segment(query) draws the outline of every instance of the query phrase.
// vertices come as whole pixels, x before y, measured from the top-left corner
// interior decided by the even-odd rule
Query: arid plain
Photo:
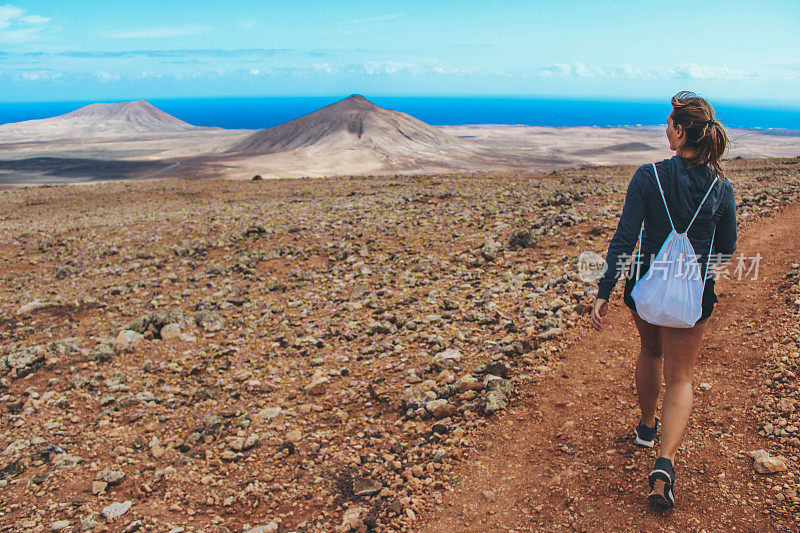
[[[234,130],[194,126],[180,120],[143,101],[90,105],[59,117],[0,125],[0,185],[31,183],[72,183],[96,180],[120,179],[225,177],[234,179],[320,176],[434,173],[458,171],[551,170],[582,166],[628,164],[670,157],[662,126],[617,128],[587,127],[564,128],[493,125],[433,127],[402,112],[380,108],[356,94],[289,122],[263,130]],[[800,153],[800,132],[793,130],[752,130],[732,129],[729,158],[797,157]]]

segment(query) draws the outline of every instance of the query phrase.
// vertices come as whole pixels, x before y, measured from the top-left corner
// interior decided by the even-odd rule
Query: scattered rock
[[[118,484],[125,478],[125,474],[123,471],[111,469],[110,468],[105,470],[99,475],[99,479],[105,482],[110,485],[114,485]]]
[[[103,508],[101,514],[108,520],[113,520],[123,515],[129,511],[132,505],[132,501],[126,501],[124,502],[116,502],[109,505]]]
[[[37,366],[43,363],[45,359],[45,350],[40,346],[37,346],[10,353],[6,359],[6,364],[10,367],[17,370],[19,376],[23,373],[27,374]]]
[[[549,340],[554,339],[560,336],[563,332],[562,328],[557,327],[553,327],[537,335],[537,338],[541,340]]]
[[[90,531],[97,528],[98,524],[93,515],[88,515],[81,520],[81,531]]]
[[[144,337],[142,334],[132,330],[122,330],[117,336],[114,342],[114,347],[117,352],[132,352],[144,341]]]
[[[315,375],[310,383],[306,385],[304,389],[306,393],[313,395],[322,395],[325,391],[329,380],[327,376]]]
[[[116,340],[108,340],[100,343],[89,351],[88,355],[90,359],[101,363],[110,361],[116,354],[114,346]]]
[[[771,456],[766,450],[758,450],[747,453],[754,462],[753,467],[756,472],[762,474],[771,474],[780,472],[784,472],[788,470],[788,461],[782,456]]]
[[[222,330],[224,326],[224,319],[217,313],[212,311],[204,310],[195,314],[193,319],[195,324],[205,331],[208,332],[217,332]]]
[[[504,409],[508,406],[508,394],[510,386],[510,381],[498,377],[498,378],[488,381],[486,386],[487,392],[484,396],[480,404],[483,414],[490,415]]]
[[[69,527],[70,527],[71,523],[69,520],[59,520],[59,521],[52,522],[50,527],[51,531],[61,531]]]
[[[264,525],[257,526],[246,530],[246,533],[277,533],[279,529],[279,524],[273,521],[268,524]]]
[[[362,519],[368,511],[368,509],[364,507],[351,507],[344,512],[341,525],[337,527],[335,531],[338,533],[361,532],[366,532],[366,527]]]
[[[440,367],[452,367],[456,365],[461,361],[463,356],[458,350],[450,348],[435,354],[431,363]]]
[[[164,326],[160,331],[160,335],[163,341],[170,340],[178,338],[181,338],[182,331],[179,323],[171,323]]]
[[[358,477],[353,479],[353,492],[355,496],[367,496],[377,494],[383,488],[380,483],[371,479],[362,477]]]

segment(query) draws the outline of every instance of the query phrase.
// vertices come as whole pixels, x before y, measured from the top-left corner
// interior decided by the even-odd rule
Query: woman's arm
[[[608,309],[607,303],[616,282],[621,275],[624,265],[630,257],[637,242],[644,218],[645,208],[644,197],[644,181],[650,173],[646,170],[650,166],[642,165],[634,174],[628,186],[621,216],[615,233],[610,243],[605,263],[605,272],[599,282],[598,293],[590,318],[591,326],[601,332]]]
[[[636,245],[645,215],[645,197],[643,193],[645,181],[652,173],[647,171],[648,165],[642,165],[634,174],[628,186],[621,216],[618,223],[616,231],[610,242],[606,258],[604,275],[599,281],[597,298],[607,301],[617,281],[621,275],[623,267],[630,257]]]
[[[731,257],[736,249],[737,241],[737,223],[735,199],[733,190],[728,182],[723,209],[723,214],[717,224],[714,249],[717,254],[721,254],[719,258],[720,263],[728,261]]]

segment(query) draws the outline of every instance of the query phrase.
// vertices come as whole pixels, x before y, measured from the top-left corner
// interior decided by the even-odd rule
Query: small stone
[[[19,371],[25,371],[29,368],[44,362],[45,356],[44,348],[37,346],[32,348],[28,348],[17,352],[13,352],[6,357],[6,364],[10,367]]]
[[[432,414],[437,419],[445,418],[451,416],[455,412],[456,408],[445,399],[438,399],[426,403],[425,409]]]
[[[482,383],[475,377],[469,374],[467,374],[459,379],[456,383],[460,392],[475,391],[481,391],[484,387]]]
[[[31,441],[27,439],[18,439],[13,441],[6,447],[2,453],[3,456],[9,455],[13,455],[17,453],[22,451],[31,446]]]
[[[347,533],[353,531],[367,530],[363,522],[362,517],[366,515],[368,509],[364,507],[352,507],[344,512],[341,525],[335,529],[337,533]]]
[[[507,406],[507,397],[502,391],[489,391],[484,397],[482,404],[483,414],[490,415],[506,408]]]
[[[279,526],[276,522],[273,521],[268,524],[264,525],[257,526],[246,530],[246,533],[277,533]]]
[[[93,515],[88,515],[81,520],[81,531],[90,531],[96,528],[98,524]]]
[[[166,325],[161,329],[160,334],[162,340],[170,340],[180,338],[182,333],[180,324],[176,323],[171,323]]]
[[[142,334],[135,331],[127,330],[122,330],[117,336],[114,342],[114,348],[119,352],[132,352],[144,341],[144,337]]]
[[[244,457],[244,453],[236,452],[230,450],[226,450],[220,454],[222,460],[231,462],[236,461]]]
[[[788,470],[788,461],[782,456],[770,456],[768,452],[764,450],[756,450],[748,454],[754,461],[753,467],[756,472],[762,474],[771,474],[780,472],[784,472]]]
[[[442,462],[447,456],[447,452],[444,448],[440,448],[436,450],[432,456],[432,461],[438,463]]]
[[[298,430],[292,430],[288,432],[287,432],[285,436],[287,442],[291,442],[294,443],[300,441],[302,437],[301,432]]]
[[[165,451],[164,447],[159,444],[156,445],[151,447],[150,448],[150,453],[152,457],[158,459],[163,457],[165,453]]]
[[[315,375],[316,377],[312,378],[312,380],[304,389],[308,394],[315,395],[320,395],[324,393],[326,389],[326,386],[329,380],[326,376]]]
[[[202,310],[194,315],[194,320],[195,324],[205,331],[208,332],[216,332],[222,330],[224,323],[223,318],[218,313],[206,310]]]
[[[265,420],[270,420],[278,416],[282,411],[281,407],[267,407],[260,410],[256,415],[256,417]]]
[[[125,477],[125,473],[122,471],[110,469],[106,469],[100,474],[99,479],[111,485],[119,484]]]
[[[450,348],[435,354],[432,361],[433,364],[442,367],[450,367],[455,365],[462,360],[462,355],[457,349]]]
[[[488,490],[484,490],[483,492],[482,490],[482,495],[488,500],[492,502],[496,502],[496,495],[494,491]]]
[[[489,261],[496,261],[499,251],[497,246],[491,243],[483,246],[481,250],[481,255],[484,260]]]
[[[113,503],[107,506],[102,509],[102,514],[107,520],[112,520],[119,517],[123,515],[129,511],[132,505],[132,501],[126,501],[124,502],[119,502]]]
[[[139,530],[143,525],[143,524],[142,520],[135,520],[131,522],[130,522],[126,528],[125,527],[124,533],[132,533]]]
[[[353,480],[353,492],[355,496],[368,496],[380,492],[383,487],[380,483],[368,478],[358,477]]]
[[[556,338],[562,334],[562,328],[554,327],[549,329],[544,332],[537,335],[537,338],[541,340],[550,340]]]
[[[69,527],[71,524],[69,520],[60,520],[52,523],[50,527],[52,531],[60,531]]]
[[[100,480],[94,480],[92,483],[92,494],[96,495],[101,493],[107,489],[108,483],[104,481]]]

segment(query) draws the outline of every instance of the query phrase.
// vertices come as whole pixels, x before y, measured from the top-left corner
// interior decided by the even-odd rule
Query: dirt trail
[[[695,407],[688,431],[677,460],[676,508],[671,513],[649,509],[645,499],[646,478],[657,452],[634,447],[631,440],[632,428],[639,418],[632,378],[639,345],[630,313],[621,300],[621,282],[612,297],[606,328],[601,334],[589,329],[566,350],[566,358],[535,386],[522,386],[519,402],[488,428],[480,446],[473,450],[473,459],[458,472],[453,492],[446,493],[441,510],[422,519],[428,520],[421,530],[430,532],[451,531],[772,531],[791,530],[798,525],[768,514],[764,504],[778,480],[753,473],[751,460],[740,453],[770,446],[767,440],[757,434],[757,424],[752,414],[766,345],[770,343],[769,320],[778,313],[776,284],[800,256],[796,228],[800,220],[800,204],[796,203],[740,232],[737,254],[761,254],[758,279],[721,280],[716,284],[719,298],[701,352],[695,379]]]

